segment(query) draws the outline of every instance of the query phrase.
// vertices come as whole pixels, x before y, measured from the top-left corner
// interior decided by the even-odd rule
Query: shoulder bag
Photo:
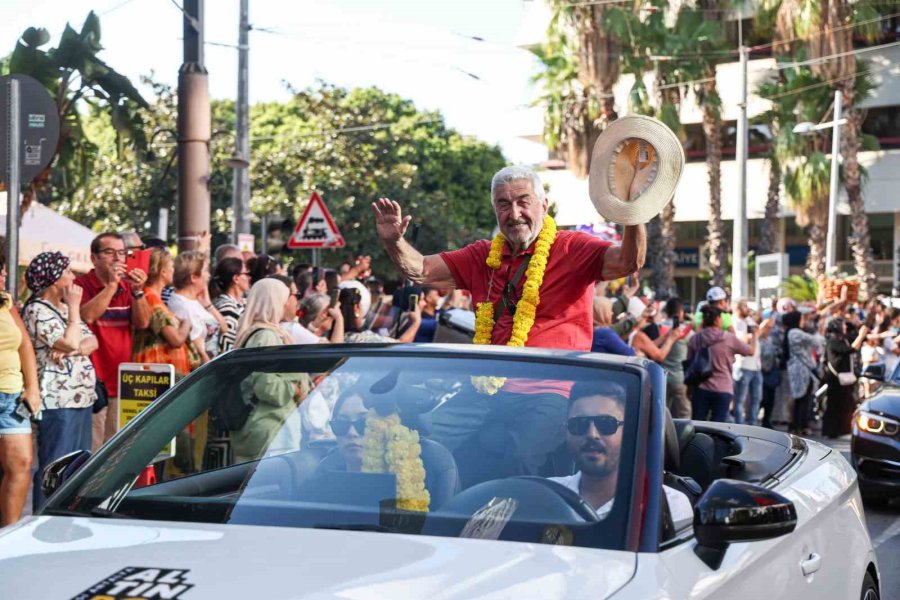
[[[697,385],[706,381],[713,376],[713,369],[709,347],[705,345],[698,338],[698,348],[689,362],[685,370],[684,377],[684,383],[687,385]]]
[[[853,371],[843,372],[837,372],[836,370],[829,361],[825,361],[828,369],[838,380],[839,384],[842,386],[849,386],[855,384],[857,381],[857,377]]]

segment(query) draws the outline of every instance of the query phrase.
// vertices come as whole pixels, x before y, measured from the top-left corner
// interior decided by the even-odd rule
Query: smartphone
[[[137,268],[142,270],[146,274],[149,270],[150,257],[153,250],[133,250],[129,252],[125,262],[127,273]]]
[[[14,413],[22,419],[26,421],[30,420],[32,416],[32,413],[30,408],[26,402],[19,400]]]
[[[329,303],[330,308],[336,308],[338,304],[339,300],[340,288],[334,288],[329,291],[330,301],[330,305]]]
[[[408,311],[414,311],[418,304],[419,298],[418,294],[409,294]]]
[[[678,329],[680,325],[680,320],[678,316],[674,316],[673,318],[672,316],[672,328],[674,329]]]

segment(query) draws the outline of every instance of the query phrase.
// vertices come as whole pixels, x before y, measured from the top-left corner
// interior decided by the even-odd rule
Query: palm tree
[[[807,66],[781,69],[778,80],[761,85],[758,90],[761,97],[772,99],[772,109],[759,118],[771,123],[774,136],[770,160],[773,165],[772,170],[783,170],[785,189],[795,211],[795,218],[799,226],[808,227],[810,251],[806,269],[815,277],[822,275],[824,266],[828,202],[830,186],[830,163],[826,157],[827,141],[825,135],[801,136],[793,133],[794,126],[799,122],[813,119],[827,108],[830,96],[821,79],[815,76]],[[770,178],[770,200],[767,204],[767,214],[772,210],[777,210],[777,204],[770,208],[772,188],[778,184]]]
[[[544,92],[539,101],[546,106],[545,139],[551,150],[560,150],[564,156],[568,167],[577,177],[584,178],[588,174],[591,152],[598,135],[609,123],[617,118],[612,90],[619,76],[619,44],[602,26],[607,5],[575,5],[565,0],[551,0],[550,4],[553,11],[546,44],[535,52],[546,68],[534,79],[543,84]]]
[[[812,72],[833,84],[834,89],[842,91],[844,113],[848,120],[842,131],[843,176],[851,213],[851,243],[856,271],[861,280],[861,291],[865,294],[875,293],[877,278],[874,271],[867,216],[861,191],[863,172],[858,161],[858,153],[863,145],[861,130],[863,115],[855,105],[861,98],[858,78],[859,64],[853,53],[853,34],[860,34],[869,42],[877,41],[881,35],[881,27],[875,19],[878,13],[873,4],[848,0],[781,0],[778,10],[777,39],[806,38],[804,45],[808,50],[811,59],[824,59],[812,64]],[[871,85],[862,85],[863,94],[871,91]],[[861,23],[859,27],[849,27],[854,23]]]

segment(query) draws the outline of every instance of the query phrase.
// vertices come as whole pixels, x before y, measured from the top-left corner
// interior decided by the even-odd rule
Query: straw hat
[[[599,137],[593,149],[589,177],[589,195],[596,209],[605,219],[624,225],[635,225],[647,222],[660,213],[673,196],[684,166],[685,158],[681,143],[674,133],[663,123],[650,117],[634,115],[620,118],[610,124]]]

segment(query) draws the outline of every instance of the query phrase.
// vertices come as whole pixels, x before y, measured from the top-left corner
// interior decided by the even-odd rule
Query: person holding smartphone
[[[0,485],[0,526],[9,525],[18,521],[24,506],[30,480],[33,455],[32,429],[28,416],[38,414],[41,405],[40,392],[34,350],[28,333],[10,295],[0,291],[0,466],[4,472]],[[5,258],[0,251],[0,264],[5,264]]]
[[[144,286],[148,275],[141,269],[128,270],[125,263],[128,253],[123,236],[114,232],[104,232],[93,239],[90,249],[93,268],[89,273],[76,278],[75,283],[83,289],[81,304],[81,317],[98,341],[98,349],[90,355],[97,377],[104,382],[109,393],[108,406],[93,415],[93,452],[115,434],[118,428],[118,367],[120,363],[130,362],[133,348],[133,330],[145,330],[150,324],[151,308],[145,297]]]

